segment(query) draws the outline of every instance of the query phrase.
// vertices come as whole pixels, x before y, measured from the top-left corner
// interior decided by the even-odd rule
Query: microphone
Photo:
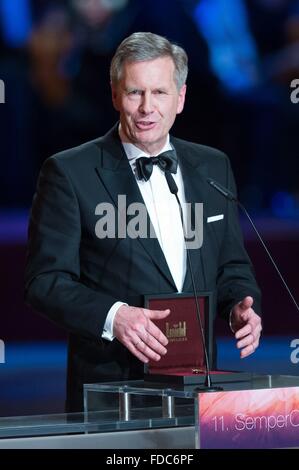
[[[269,258],[276,271],[282,282],[289,296],[293,302],[298,312],[299,312],[299,306],[279,269],[271,254],[269,250],[265,244],[256,226],[245,207],[231,191],[221,185],[221,184],[208,177],[207,182],[220,193],[229,200],[237,203],[237,204],[242,210],[245,214],[254,230],[258,238]]]
[[[200,385],[194,388],[194,391],[203,392],[215,392],[224,390],[222,387],[214,386],[212,382],[210,370],[210,364],[206,344],[202,321],[200,313],[200,309],[197,296],[193,271],[190,254],[187,248],[185,235],[184,236],[184,240],[187,257],[188,266],[189,266],[191,280],[193,293],[195,301],[196,309],[196,313],[197,319],[200,329],[203,346],[206,368],[206,372],[205,381],[204,385]],[[169,171],[165,171],[165,175],[168,186],[170,191],[175,197],[177,201],[179,208],[181,222],[184,235],[185,233],[184,228],[184,223],[182,206],[178,196],[178,188],[174,179],[172,175]]]

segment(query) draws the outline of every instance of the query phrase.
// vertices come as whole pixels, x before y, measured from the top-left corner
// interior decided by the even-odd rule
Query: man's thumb
[[[246,310],[252,307],[253,303],[254,302],[252,297],[251,296],[247,296],[239,303],[239,307],[243,310]]]
[[[159,311],[161,310],[151,310],[150,313],[149,318],[152,319],[162,319],[166,317],[170,314],[170,309],[166,309],[168,310]]]

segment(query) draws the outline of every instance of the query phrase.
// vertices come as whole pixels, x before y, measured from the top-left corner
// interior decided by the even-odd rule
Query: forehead
[[[169,57],[161,57],[153,60],[136,62],[125,62],[123,68],[121,81],[127,84],[132,82],[141,86],[156,85],[158,86],[163,84],[168,85],[175,84],[174,80],[175,66],[173,60]]]

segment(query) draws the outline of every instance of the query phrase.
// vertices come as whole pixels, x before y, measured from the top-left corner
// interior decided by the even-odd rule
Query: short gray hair
[[[173,60],[175,67],[175,74],[174,78],[178,91],[185,84],[188,72],[188,58],[186,53],[182,47],[170,42],[167,38],[148,32],[137,32],[124,39],[117,49],[111,63],[110,72],[110,77],[112,85],[117,85],[121,78],[124,64],[126,62],[132,63],[135,62],[148,61],[163,57],[169,57]]]

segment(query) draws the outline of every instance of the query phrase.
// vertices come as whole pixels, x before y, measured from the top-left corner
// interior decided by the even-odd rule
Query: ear
[[[117,86],[116,86],[111,83],[112,102],[114,107],[116,111],[119,111],[118,96]]]
[[[177,113],[178,114],[179,114],[183,111],[185,100],[186,92],[187,88],[186,84],[184,84],[179,92],[178,98]]]

